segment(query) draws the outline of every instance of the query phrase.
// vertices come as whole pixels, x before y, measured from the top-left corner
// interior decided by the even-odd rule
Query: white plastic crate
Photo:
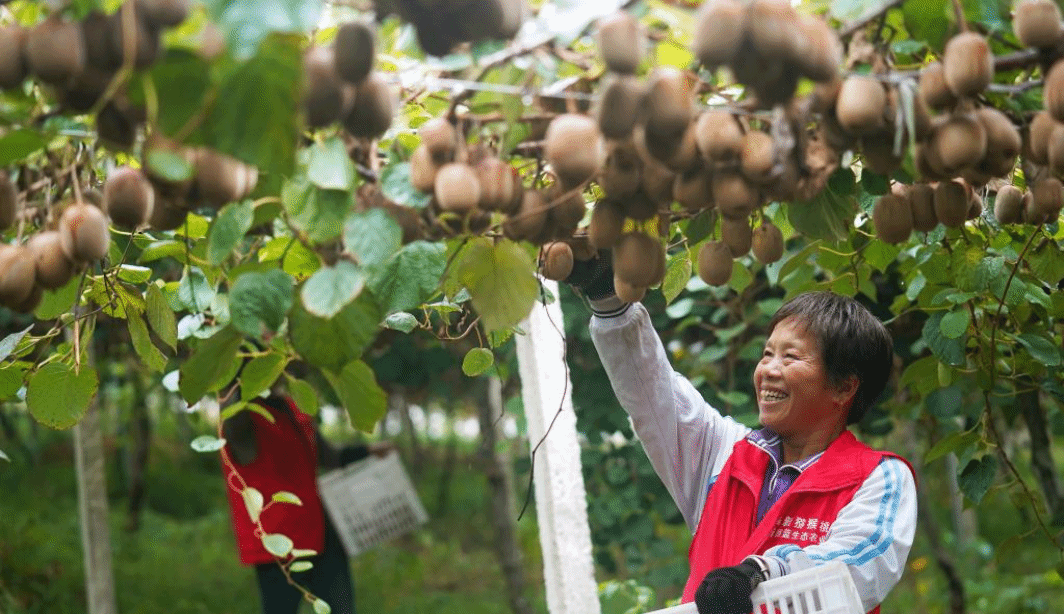
[[[855,586],[846,565],[836,561],[761,583],[750,596],[754,606],[753,614],[865,614]],[[695,603],[687,603],[649,613],[654,614],[697,614]]]
[[[323,504],[337,530],[348,556],[354,556],[384,542],[410,532],[427,521],[428,516],[397,453],[393,451],[382,458],[372,456],[342,468],[325,473],[318,478],[319,490]]]

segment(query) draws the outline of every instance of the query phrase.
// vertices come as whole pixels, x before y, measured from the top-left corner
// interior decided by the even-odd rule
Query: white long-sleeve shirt
[[[720,473],[736,442],[747,437],[752,430],[711,408],[687,379],[673,370],[645,308],[637,302],[611,317],[592,316],[591,336],[620,404],[628,413],[651,462],[682,513],[689,529],[695,532],[710,486]],[[839,513],[825,541],[804,547],[781,545],[760,553],[771,577],[777,577],[839,559],[848,566],[866,611],[880,604],[900,578],[914,537],[916,522],[916,490],[913,475],[903,461],[887,457],[868,477],[851,500]]]

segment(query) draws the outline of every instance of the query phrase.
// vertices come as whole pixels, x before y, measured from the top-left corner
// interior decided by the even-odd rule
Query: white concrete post
[[[533,448],[547,435],[535,454],[533,474],[540,539],[543,555],[547,603],[550,614],[600,614],[600,609],[594,572],[586,493],[581,471],[580,450],[571,398],[571,385],[566,368],[562,314],[559,301],[546,307],[538,302],[522,325],[527,334],[517,336],[517,350],[524,408],[528,424],[530,444]],[[543,280],[545,287],[557,297],[558,289],[556,282]]]

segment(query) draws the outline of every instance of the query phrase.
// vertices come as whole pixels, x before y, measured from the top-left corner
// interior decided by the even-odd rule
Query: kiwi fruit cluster
[[[376,2],[377,14],[382,15],[396,13],[404,20],[413,25],[420,46],[426,54],[434,56],[445,56],[461,44],[486,40],[511,39],[516,35],[529,14],[529,9],[525,0],[389,0]]]
[[[1064,36],[1064,29],[1061,22],[1062,18],[1060,8],[1054,0],[1020,0],[1014,4],[1013,13],[1013,30],[1018,40],[1025,46],[1044,49],[1056,47]]]

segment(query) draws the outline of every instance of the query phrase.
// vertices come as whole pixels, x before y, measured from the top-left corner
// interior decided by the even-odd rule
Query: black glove
[[[586,260],[574,259],[572,273],[563,281],[589,300],[599,300],[615,294],[613,279],[612,256],[610,250],[600,250],[596,257]]]
[[[718,568],[706,574],[695,594],[695,602],[699,614],[750,614],[753,609],[751,593],[765,578],[761,568],[754,561],[745,561],[736,566]]]

